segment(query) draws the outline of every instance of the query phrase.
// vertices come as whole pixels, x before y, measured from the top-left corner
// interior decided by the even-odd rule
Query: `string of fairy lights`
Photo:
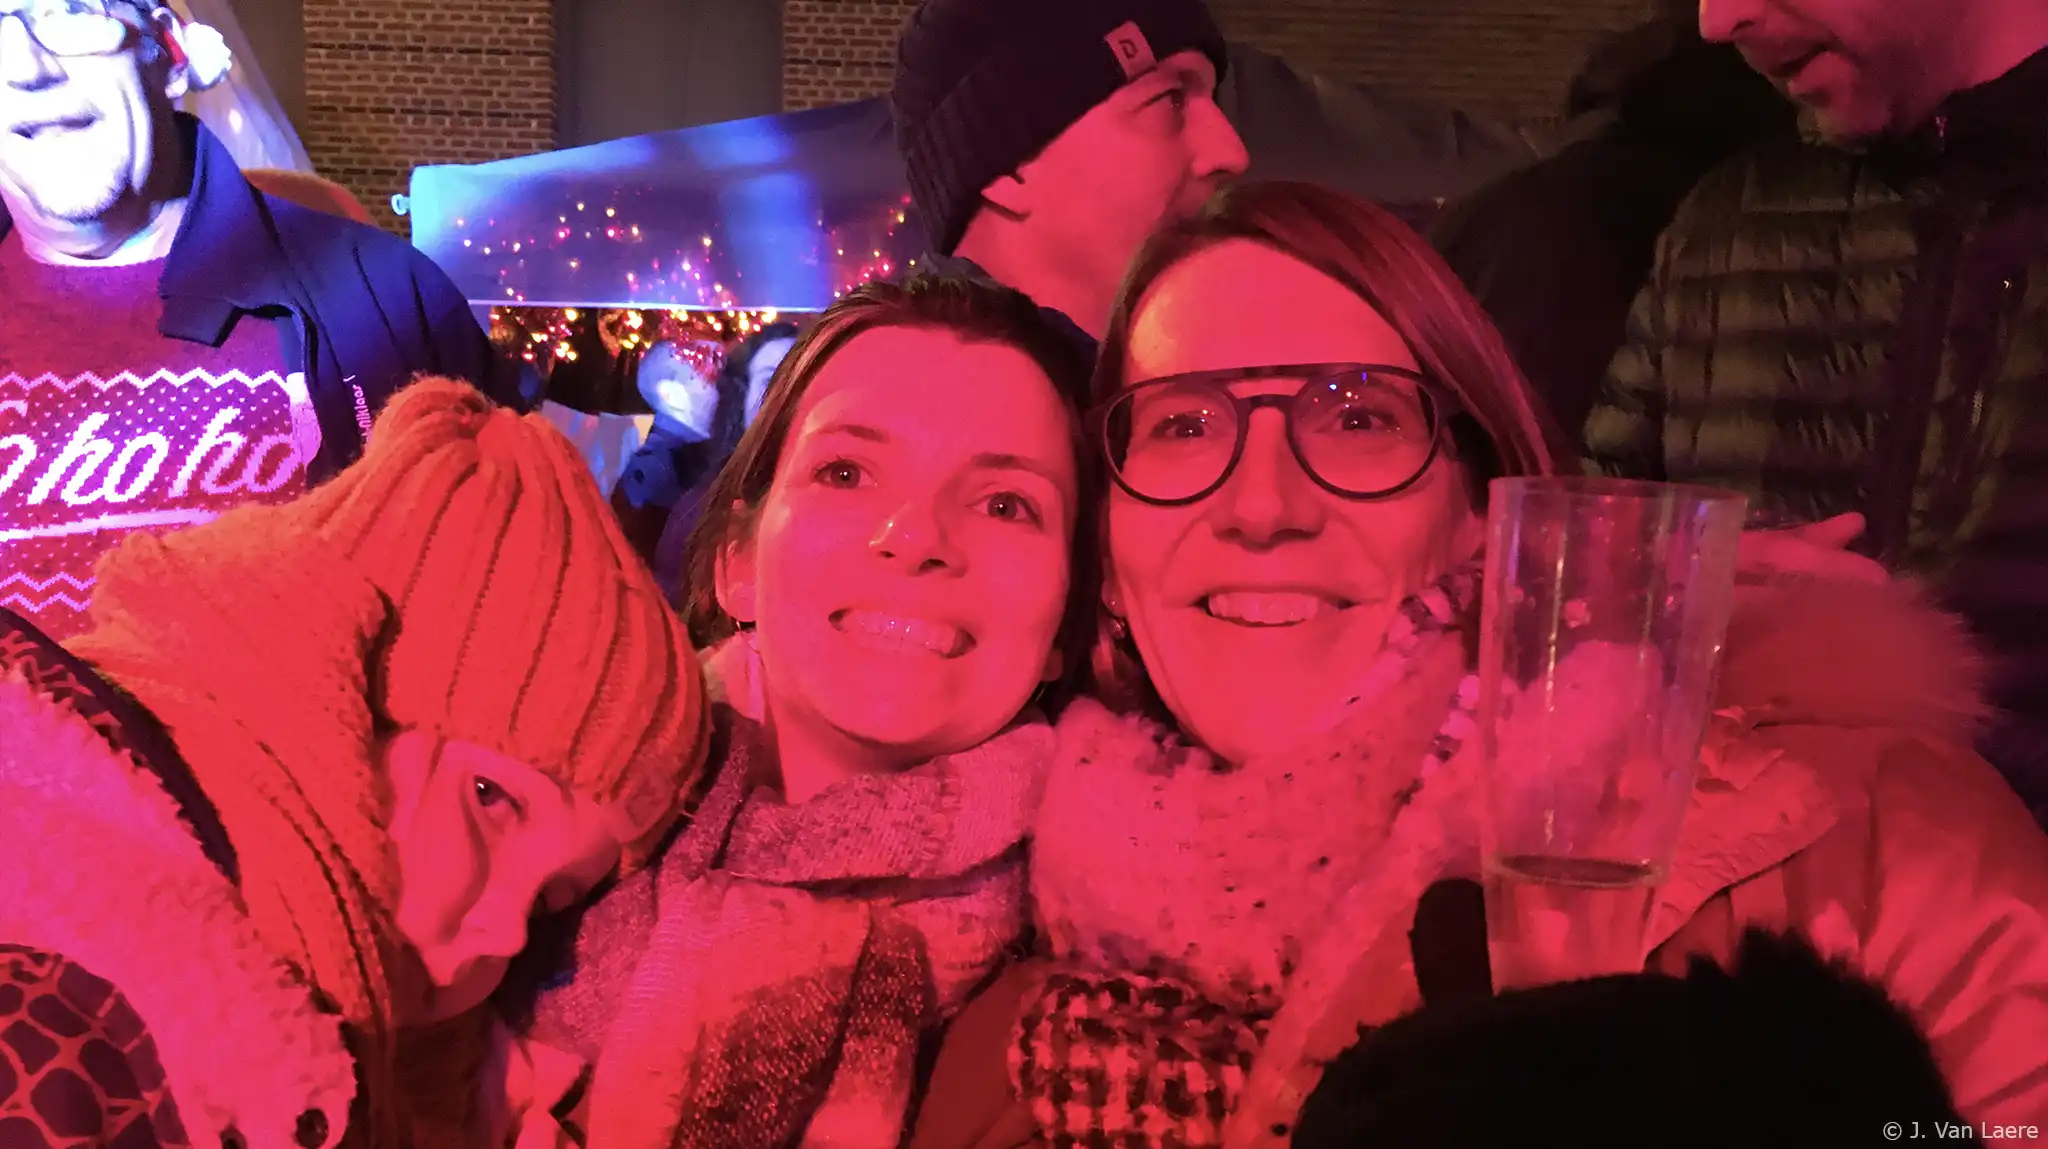
[[[500,228],[497,220],[455,220],[464,248],[500,262],[497,277],[507,300],[491,309],[491,336],[501,348],[546,372],[559,362],[573,362],[590,350],[587,344],[579,351],[576,338],[595,315],[596,331],[607,353],[615,358],[664,342],[712,341],[729,346],[779,319],[778,310],[740,308],[738,293],[714,269],[727,262],[714,234],[704,233],[678,251],[674,238],[659,238],[633,219],[634,197],[626,194],[620,202],[597,205],[584,200],[557,213],[552,225]],[[817,221],[821,243],[815,258],[828,266],[835,299],[870,280],[898,272],[899,232],[909,224],[908,196],[861,221],[829,229],[822,215]],[[590,284],[581,291],[589,298],[631,299],[639,295],[663,301],[661,305],[584,307],[530,306],[521,287],[547,259],[579,279],[587,261],[617,270],[618,280]],[[635,259],[594,258],[590,249],[597,242],[657,249]],[[915,258],[901,261],[914,268]]]

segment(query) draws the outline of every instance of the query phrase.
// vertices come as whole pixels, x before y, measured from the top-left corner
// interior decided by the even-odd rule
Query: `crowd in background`
[[[1509,1145],[1545,1128],[1618,1144],[1915,1137],[2033,1141],[2048,1121],[2048,630],[2040,610],[2048,468],[2048,10],[2028,0],[1701,0],[1604,47],[1572,90],[1573,143],[1450,209],[1427,240],[1382,208],[1309,184],[1242,180],[1251,157],[1214,98],[1228,55],[1202,0],[924,0],[901,33],[890,105],[929,255],[916,276],[865,285],[819,316],[724,347],[669,347],[638,365],[654,428],[608,490],[503,363],[444,274],[315,183],[240,170],[176,100],[196,83],[177,16],[145,0],[81,0],[0,10],[0,580],[37,591],[40,611],[0,614],[0,821],[11,885],[0,905],[0,1146],[853,1147]],[[1475,629],[1489,483],[1582,472],[1735,489],[1753,509],[1709,724],[1676,852],[1651,893],[1642,973],[1496,992],[1478,883]]]

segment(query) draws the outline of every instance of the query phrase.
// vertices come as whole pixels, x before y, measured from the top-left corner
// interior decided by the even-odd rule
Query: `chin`
[[[429,997],[426,1021],[432,1023],[450,1020],[484,1004],[501,984],[506,966],[505,960],[497,958],[480,958],[463,964],[452,982],[443,982],[437,971]]]
[[[829,724],[851,740],[879,751],[900,752],[905,768],[940,755],[971,749],[1003,728],[1022,705],[999,717],[992,714],[978,717],[957,702],[960,692],[904,686],[892,689],[845,690],[834,695],[835,702],[821,714]]]

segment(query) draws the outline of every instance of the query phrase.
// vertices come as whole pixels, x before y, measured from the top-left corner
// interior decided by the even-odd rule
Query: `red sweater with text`
[[[60,641],[84,630],[97,559],[130,531],[164,530],[206,521],[240,502],[280,502],[305,490],[305,464],[319,449],[319,432],[302,374],[285,364],[276,323],[245,315],[218,348],[159,335],[161,261],[109,268],[40,265],[27,254],[17,231],[0,240],[0,603]]]

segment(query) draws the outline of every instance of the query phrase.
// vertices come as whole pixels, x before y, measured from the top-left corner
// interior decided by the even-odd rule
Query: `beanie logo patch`
[[[1153,70],[1157,65],[1155,54],[1143,32],[1135,21],[1128,21],[1105,35],[1105,41],[1113,52],[1128,81]]]

